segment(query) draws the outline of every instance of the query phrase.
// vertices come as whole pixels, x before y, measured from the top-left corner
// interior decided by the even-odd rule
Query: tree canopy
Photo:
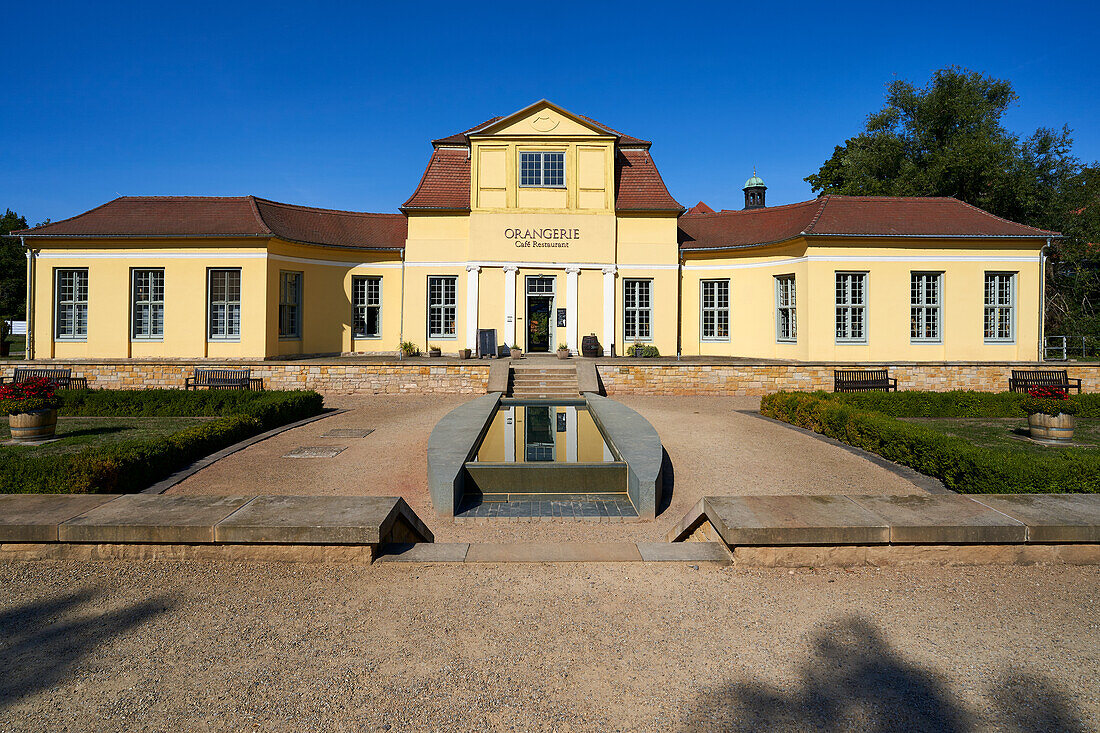
[[[951,196],[1013,221],[1062,232],[1066,238],[1051,248],[1048,272],[1047,334],[1100,337],[1100,246],[1090,243],[1100,243],[1100,166],[1084,164],[1073,155],[1070,128],[1040,128],[1024,138],[1006,129],[1001,120],[1017,97],[1010,82],[955,67],[938,70],[924,87],[919,87],[900,79],[888,84],[884,108],[868,116],[864,130],[837,147],[820,169],[805,179],[818,194],[894,196]]]
[[[14,231],[28,228],[25,218],[8,209],[2,218],[0,216],[0,320],[14,319],[19,320],[24,316],[26,300],[26,259],[18,239],[2,236]]]

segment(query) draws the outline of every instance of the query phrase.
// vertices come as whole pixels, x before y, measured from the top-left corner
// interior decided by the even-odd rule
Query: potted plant
[[[557,349],[557,355],[558,359],[566,359],[570,358],[570,351],[569,347],[565,344],[560,344]]]
[[[510,352],[511,358],[516,359],[522,358],[522,353],[523,355],[522,349],[517,346],[511,346]]]
[[[1076,401],[1070,398],[1064,388],[1054,387],[1033,387],[1028,390],[1028,397],[1023,406],[1028,415],[1029,431],[1032,439],[1049,442],[1071,442],[1074,434],[1077,409]]]
[[[419,347],[411,341],[405,341],[400,344],[400,350],[403,356],[408,357],[414,357],[420,355]]]
[[[57,410],[61,403],[56,394],[56,387],[49,379],[35,378],[24,381],[0,386],[0,409],[9,416],[9,423],[12,440],[16,442],[26,442],[42,440],[53,436],[56,432]]]
[[[430,357],[441,357],[441,349],[438,345],[430,344],[428,346],[428,352]]]
[[[472,350],[468,348],[464,348],[459,350],[458,354],[460,359],[471,359]]]

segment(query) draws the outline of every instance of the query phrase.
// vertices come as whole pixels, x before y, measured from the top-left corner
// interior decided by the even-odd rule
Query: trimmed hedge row
[[[815,396],[861,409],[870,410],[897,417],[956,418],[1000,418],[1023,417],[1027,414],[1023,407],[1029,396],[1023,393],[1007,392],[996,393],[967,391],[934,392],[918,391],[837,393],[815,392]],[[1071,396],[1078,408],[1078,416],[1088,418],[1100,418],[1100,394],[1091,393]]]
[[[0,493],[124,493],[137,492],[198,459],[266,430],[321,413],[323,400],[320,394],[306,391],[235,393],[217,391],[187,392],[176,390],[133,390],[129,391],[83,390],[59,392],[64,401],[59,413],[64,416],[212,416],[218,419],[184,429],[165,438],[153,441],[130,441],[107,446],[96,446],[74,454],[50,456],[27,456],[25,449],[0,448]]]
[[[760,413],[845,442],[939,479],[950,489],[963,493],[1052,493],[1059,492],[1100,493],[1100,457],[1090,452],[1067,448],[1054,451],[1048,456],[1021,453],[977,446],[964,439],[943,434],[924,426],[897,420],[887,414],[858,407],[846,399],[836,399],[824,393],[780,392],[764,396]],[[951,417],[998,417],[1003,415],[970,414],[947,414]],[[913,393],[924,398],[930,393]],[[918,416],[945,416],[922,414]]]

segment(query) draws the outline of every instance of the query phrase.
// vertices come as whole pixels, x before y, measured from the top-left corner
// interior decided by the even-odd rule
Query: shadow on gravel
[[[114,638],[171,609],[175,602],[165,596],[155,597],[127,607],[102,613],[89,605],[96,595],[89,591],[79,591],[61,597],[27,603],[0,612],[0,710],[24,697],[62,682],[76,664]]]
[[[1003,678],[990,693],[997,721],[980,721],[947,689],[943,675],[905,660],[891,647],[875,624],[861,617],[851,617],[823,626],[814,638],[812,657],[805,663],[795,687],[776,687],[756,682],[734,682],[706,687],[686,712],[681,731],[795,732],[872,731],[878,732],[925,731],[955,733],[994,723],[997,730],[1031,733],[1042,731],[1086,731],[1070,700],[1039,677],[1018,675]]]

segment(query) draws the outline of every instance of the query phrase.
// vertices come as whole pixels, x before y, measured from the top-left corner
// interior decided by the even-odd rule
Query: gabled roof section
[[[407,221],[403,214],[380,214],[321,209],[281,203],[249,196],[235,197],[208,197],[174,196],[140,197],[124,196],[77,216],[13,234],[34,237],[84,238],[100,237],[199,238],[257,238],[276,237],[295,242],[325,246],[365,249],[402,249],[407,235]]]
[[[604,134],[616,137],[620,147],[650,148],[652,142],[625,134],[584,115],[571,112],[547,100],[543,99],[507,116],[496,116],[466,130],[432,141],[433,147],[448,146],[469,146],[469,135],[478,134],[488,134],[494,129],[532,112],[541,106],[546,106],[581,124],[592,128]]]
[[[615,207],[617,211],[655,211],[682,212],[685,208],[671,196],[648,151],[644,149],[620,149],[616,155],[615,173],[616,181],[616,202]]]
[[[466,211],[470,210],[470,164],[469,151],[461,149],[438,148],[433,151],[427,167],[417,188],[412,195],[402,206],[402,210],[445,210]]]
[[[1058,233],[1008,221],[951,197],[858,197],[827,195],[815,200],[795,204],[743,211],[724,211],[716,213],[687,213],[679,219],[681,248],[686,249],[728,249],[769,245],[805,236],[988,238],[1038,238],[1059,237]]]
[[[713,209],[704,202],[700,201],[697,204],[686,211],[684,215],[715,213]]]

